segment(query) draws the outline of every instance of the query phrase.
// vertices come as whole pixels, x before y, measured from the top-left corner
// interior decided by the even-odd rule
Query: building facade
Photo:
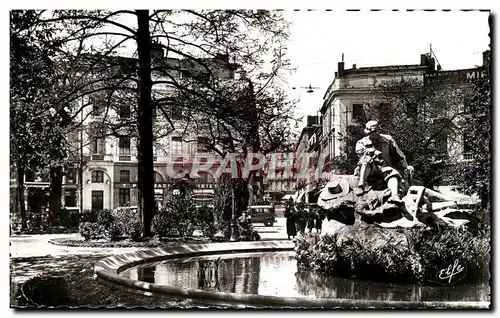
[[[436,66],[435,60],[430,53],[421,55],[420,64],[410,65],[400,65],[373,67],[365,67],[357,68],[355,64],[349,69],[344,69],[344,62],[338,62],[338,70],[333,81],[324,95],[324,100],[321,110],[321,119],[322,133],[319,141],[322,154],[326,155],[327,162],[333,158],[348,150],[343,139],[349,134],[348,127],[352,125],[364,125],[364,121],[369,120],[366,116],[366,112],[371,106],[376,105],[383,107],[386,101],[377,95],[377,89],[382,83],[390,81],[398,81],[402,79],[416,80],[424,85],[439,85],[445,89],[459,89],[465,87],[472,80],[486,76],[486,69],[489,64],[489,50],[483,53],[483,65],[468,69],[443,71],[439,65]],[[470,156],[467,152],[466,145],[453,143],[448,140],[442,140],[440,145],[446,155],[462,156],[463,161]],[[435,114],[431,121],[438,121],[441,116]],[[464,105],[457,105],[458,108]]]
[[[110,106],[109,101],[98,93],[86,94],[71,106],[71,111],[79,112],[72,124],[78,129],[72,129],[67,138],[70,142],[69,156],[63,170],[61,204],[70,213],[80,213],[90,210],[113,209],[119,207],[138,205],[138,181],[137,132],[121,123],[135,122],[134,100]],[[153,112],[153,122],[155,135],[153,151],[154,158],[155,198],[159,205],[169,195],[178,194],[178,180],[169,177],[169,168],[177,173],[190,171],[196,153],[206,153],[206,136],[195,127],[186,128],[186,121],[181,109],[170,105],[164,112],[168,112],[169,120],[155,108]],[[48,174],[36,178],[29,173],[24,176],[26,188],[24,194],[26,211],[37,213],[49,208],[49,193],[51,181]],[[171,74],[178,81],[202,74],[191,61],[166,57],[161,46],[153,45],[152,56],[152,67],[168,66]],[[236,81],[235,76],[237,65],[230,63],[227,55],[221,55],[211,59],[204,59],[205,65],[209,65],[213,75],[224,81]],[[194,198],[198,203],[211,201],[215,181],[210,173],[199,172],[200,177],[192,180],[194,184]],[[112,57],[112,64],[120,66],[120,71],[135,70],[137,60],[129,58]],[[176,89],[169,85],[154,85],[152,95],[161,98],[172,96]],[[11,180],[11,210],[16,213],[17,184],[14,170]],[[162,73],[153,71],[152,76],[153,80],[162,80]],[[106,63],[106,58],[95,57],[102,60]]]
[[[315,197],[315,192],[319,183],[319,177],[317,169],[318,161],[320,154],[320,149],[318,139],[321,135],[321,128],[319,120],[319,116],[307,116],[306,122],[306,126],[303,128],[295,148],[295,156],[296,160],[295,164],[296,180],[296,191],[295,198],[297,202],[313,203],[317,201]]]

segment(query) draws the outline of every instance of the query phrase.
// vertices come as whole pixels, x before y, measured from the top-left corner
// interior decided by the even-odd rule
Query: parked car
[[[270,205],[256,205],[254,206],[249,206],[248,208],[248,212],[250,216],[252,224],[253,223],[264,223],[265,226],[273,226],[276,221],[277,223],[275,210],[274,206]]]

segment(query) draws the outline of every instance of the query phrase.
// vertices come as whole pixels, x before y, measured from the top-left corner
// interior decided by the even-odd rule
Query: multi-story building
[[[129,103],[123,101],[110,107],[110,100],[97,93],[92,93],[80,98],[70,111],[80,112],[73,123],[79,129],[73,129],[68,137],[71,145],[69,157],[65,166],[62,181],[62,205],[66,210],[80,212],[87,210],[111,209],[123,206],[136,206],[138,202],[138,186],[137,133],[127,123],[134,123],[135,118],[134,99]],[[168,176],[167,167],[168,163],[177,171],[189,171],[195,154],[201,152],[206,153],[206,136],[195,127],[188,127],[181,109],[174,106],[167,108],[163,108],[162,112],[167,111],[170,121],[155,108],[153,114],[155,137],[153,151],[155,182],[155,198],[159,204],[170,193],[176,193],[174,180]],[[165,57],[162,47],[153,44],[152,57],[152,66],[157,68],[168,67],[169,73],[178,81],[189,78],[206,75],[192,61]],[[36,178],[28,173],[24,178],[26,186],[25,197],[25,210],[37,212],[49,206],[49,197],[50,178]],[[203,63],[210,67],[212,74],[223,80],[236,81],[235,76],[237,65],[229,62],[228,56],[222,55],[211,59],[203,59]],[[211,199],[215,181],[210,173],[199,172],[200,177],[193,180],[195,186],[194,193],[196,201],[206,201]],[[138,61],[132,58],[95,56],[95,59],[118,66],[120,72],[134,72]],[[168,85],[154,85],[153,94],[162,98],[172,95],[175,89]],[[11,193],[16,194],[16,178],[11,179]],[[162,79],[162,73],[153,71],[152,76],[154,80]],[[39,206],[35,206],[29,202],[38,202]],[[16,199],[15,195],[11,195],[12,200]]]
[[[303,128],[295,148],[295,153],[296,163],[295,167],[296,177],[296,200],[307,203],[314,203],[318,200],[314,196],[315,190],[318,184],[317,163],[320,155],[319,150],[318,136],[321,131],[321,127],[319,123],[319,116],[307,116],[306,126]]]
[[[322,153],[327,154],[327,161],[339,155],[344,151],[349,151],[343,140],[348,133],[348,126],[353,125],[363,125],[367,108],[377,104],[382,107],[386,101],[381,96],[377,96],[377,87],[382,83],[389,81],[397,81],[401,79],[413,79],[419,81],[424,85],[432,83],[446,84],[449,90],[451,84],[462,87],[471,79],[478,78],[486,74],[485,66],[487,62],[488,53],[483,54],[483,66],[469,69],[444,71],[436,63],[431,54],[422,54],[420,64],[371,67],[363,67],[357,68],[355,64],[349,69],[344,69],[344,62],[338,62],[338,70],[333,81],[325,93],[323,105],[320,110],[321,116],[322,134],[320,140]],[[442,140],[442,146],[448,154],[457,152],[457,146]],[[463,144],[458,151],[463,154]]]
[[[322,153],[326,155],[325,161],[328,161],[341,154],[346,148],[343,141],[348,132],[348,126],[363,124],[365,108],[376,103],[384,103],[384,99],[378,99],[374,96],[374,92],[381,83],[388,81],[397,80],[403,78],[410,79],[423,80],[424,73],[434,68],[434,59],[422,57],[420,64],[410,65],[402,65],[371,67],[363,67],[357,68],[355,63],[350,69],[345,69],[344,62],[338,62],[338,70],[333,81],[326,91],[323,104],[320,110],[321,114],[322,135],[319,141]]]
[[[471,83],[469,81],[487,76],[489,64],[489,51],[484,51],[483,56],[483,65],[468,69],[443,71],[433,57],[432,52],[421,55],[420,64],[371,67],[363,67],[357,68],[355,64],[349,69],[345,69],[343,61],[338,63],[338,70],[335,74],[333,81],[326,91],[323,104],[320,110],[321,114],[320,120],[322,131],[318,140],[321,154],[325,156],[326,165],[334,158],[348,151],[355,151],[345,145],[345,138],[349,133],[349,126],[363,125],[366,118],[366,110],[376,104],[383,108],[385,100],[377,94],[377,86],[387,81],[398,81],[402,79],[412,79],[422,83],[422,85],[433,85],[434,89],[454,90],[458,91]],[[437,139],[434,146],[443,150],[443,156],[449,157],[453,156],[458,160],[470,160],[473,156],[468,150],[466,138],[449,138],[452,136],[443,136]],[[453,117],[446,113],[436,114],[430,114],[429,119],[432,125],[437,124],[446,117]],[[453,123],[459,123],[460,116],[455,116]],[[467,105],[457,104],[457,108],[462,108]]]
[[[279,161],[278,168],[277,167],[273,173],[267,166],[267,173],[264,174],[263,179],[265,186],[265,192],[272,201],[279,201],[284,195],[294,194],[296,187],[296,177],[293,171],[295,157],[293,152],[275,154],[281,156],[275,160]],[[268,156],[268,165],[270,164],[271,156]]]
[[[91,141],[83,147],[83,159],[86,163],[83,175],[82,209],[109,209],[128,205],[136,206],[138,202],[138,183],[137,138],[133,135],[125,134],[118,137],[99,133],[95,136],[87,134],[86,139]],[[195,129],[186,129],[185,116],[180,108],[170,107],[168,115],[174,127],[156,110],[153,114],[155,129],[160,136],[162,130],[173,130],[163,137],[154,139],[153,153],[155,181],[155,197],[158,203],[162,202],[167,195],[169,190],[175,194],[176,189],[172,188],[174,182],[167,171],[169,163],[175,170],[188,172],[196,153],[201,152],[206,152],[203,131],[199,132]],[[180,78],[194,75],[194,66],[189,61],[169,58],[165,58],[161,46],[153,49],[153,64],[159,65],[163,62],[177,67],[179,71],[176,75]],[[200,178],[194,179],[195,186],[194,193],[197,200],[204,201],[210,198],[213,192],[214,179],[209,173],[200,172]],[[208,61],[216,72],[218,77],[225,80],[234,80],[236,65],[229,63],[228,56],[220,56]],[[102,121],[104,114],[102,104],[90,101],[91,107],[83,110],[84,126],[88,126]],[[106,120],[129,120],[132,115],[131,105],[123,105],[119,109],[107,111]],[[174,89],[166,85],[155,90],[152,94],[162,94],[169,97]],[[153,78],[158,78],[162,74],[153,74]]]

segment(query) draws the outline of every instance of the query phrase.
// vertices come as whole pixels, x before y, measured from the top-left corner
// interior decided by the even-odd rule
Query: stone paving
[[[50,240],[58,238],[67,239],[82,239],[78,233],[72,234],[53,234],[31,235],[14,235],[10,237],[10,254],[11,260],[10,265],[11,277],[11,281],[16,284],[21,283],[32,277],[42,273],[50,268],[52,272],[56,272],[63,267],[68,266],[80,257],[84,256],[92,261],[96,261],[107,256],[135,251],[144,248],[102,248],[80,247],[71,247],[55,245],[49,243]],[[285,225],[287,219],[278,217],[276,222],[273,227],[266,227],[262,224],[255,224],[254,226],[261,236],[262,240],[276,240],[287,239]]]

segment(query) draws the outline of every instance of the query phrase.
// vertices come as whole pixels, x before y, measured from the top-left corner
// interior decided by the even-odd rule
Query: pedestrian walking
[[[316,215],[315,224],[316,232],[319,234],[321,234],[322,226],[323,221],[325,217],[324,213],[319,209],[317,210],[316,211]]]
[[[315,210],[313,208],[309,208],[307,211],[307,228],[309,233],[312,233],[313,228],[315,228],[315,224],[316,216]]]
[[[302,203],[298,203],[297,206],[297,225],[299,233],[303,235],[305,232],[306,225],[307,221],[307,213],[305,210],[304,204]]]
[[[286,227],[288,238],[289,239],[296,236],[297,232],[296,225],[296,221],[297,215],[295,210],[294,203],[292,198],[291,198],[286,202],[285,207],[285,211],[284,216],[286,219]]]

